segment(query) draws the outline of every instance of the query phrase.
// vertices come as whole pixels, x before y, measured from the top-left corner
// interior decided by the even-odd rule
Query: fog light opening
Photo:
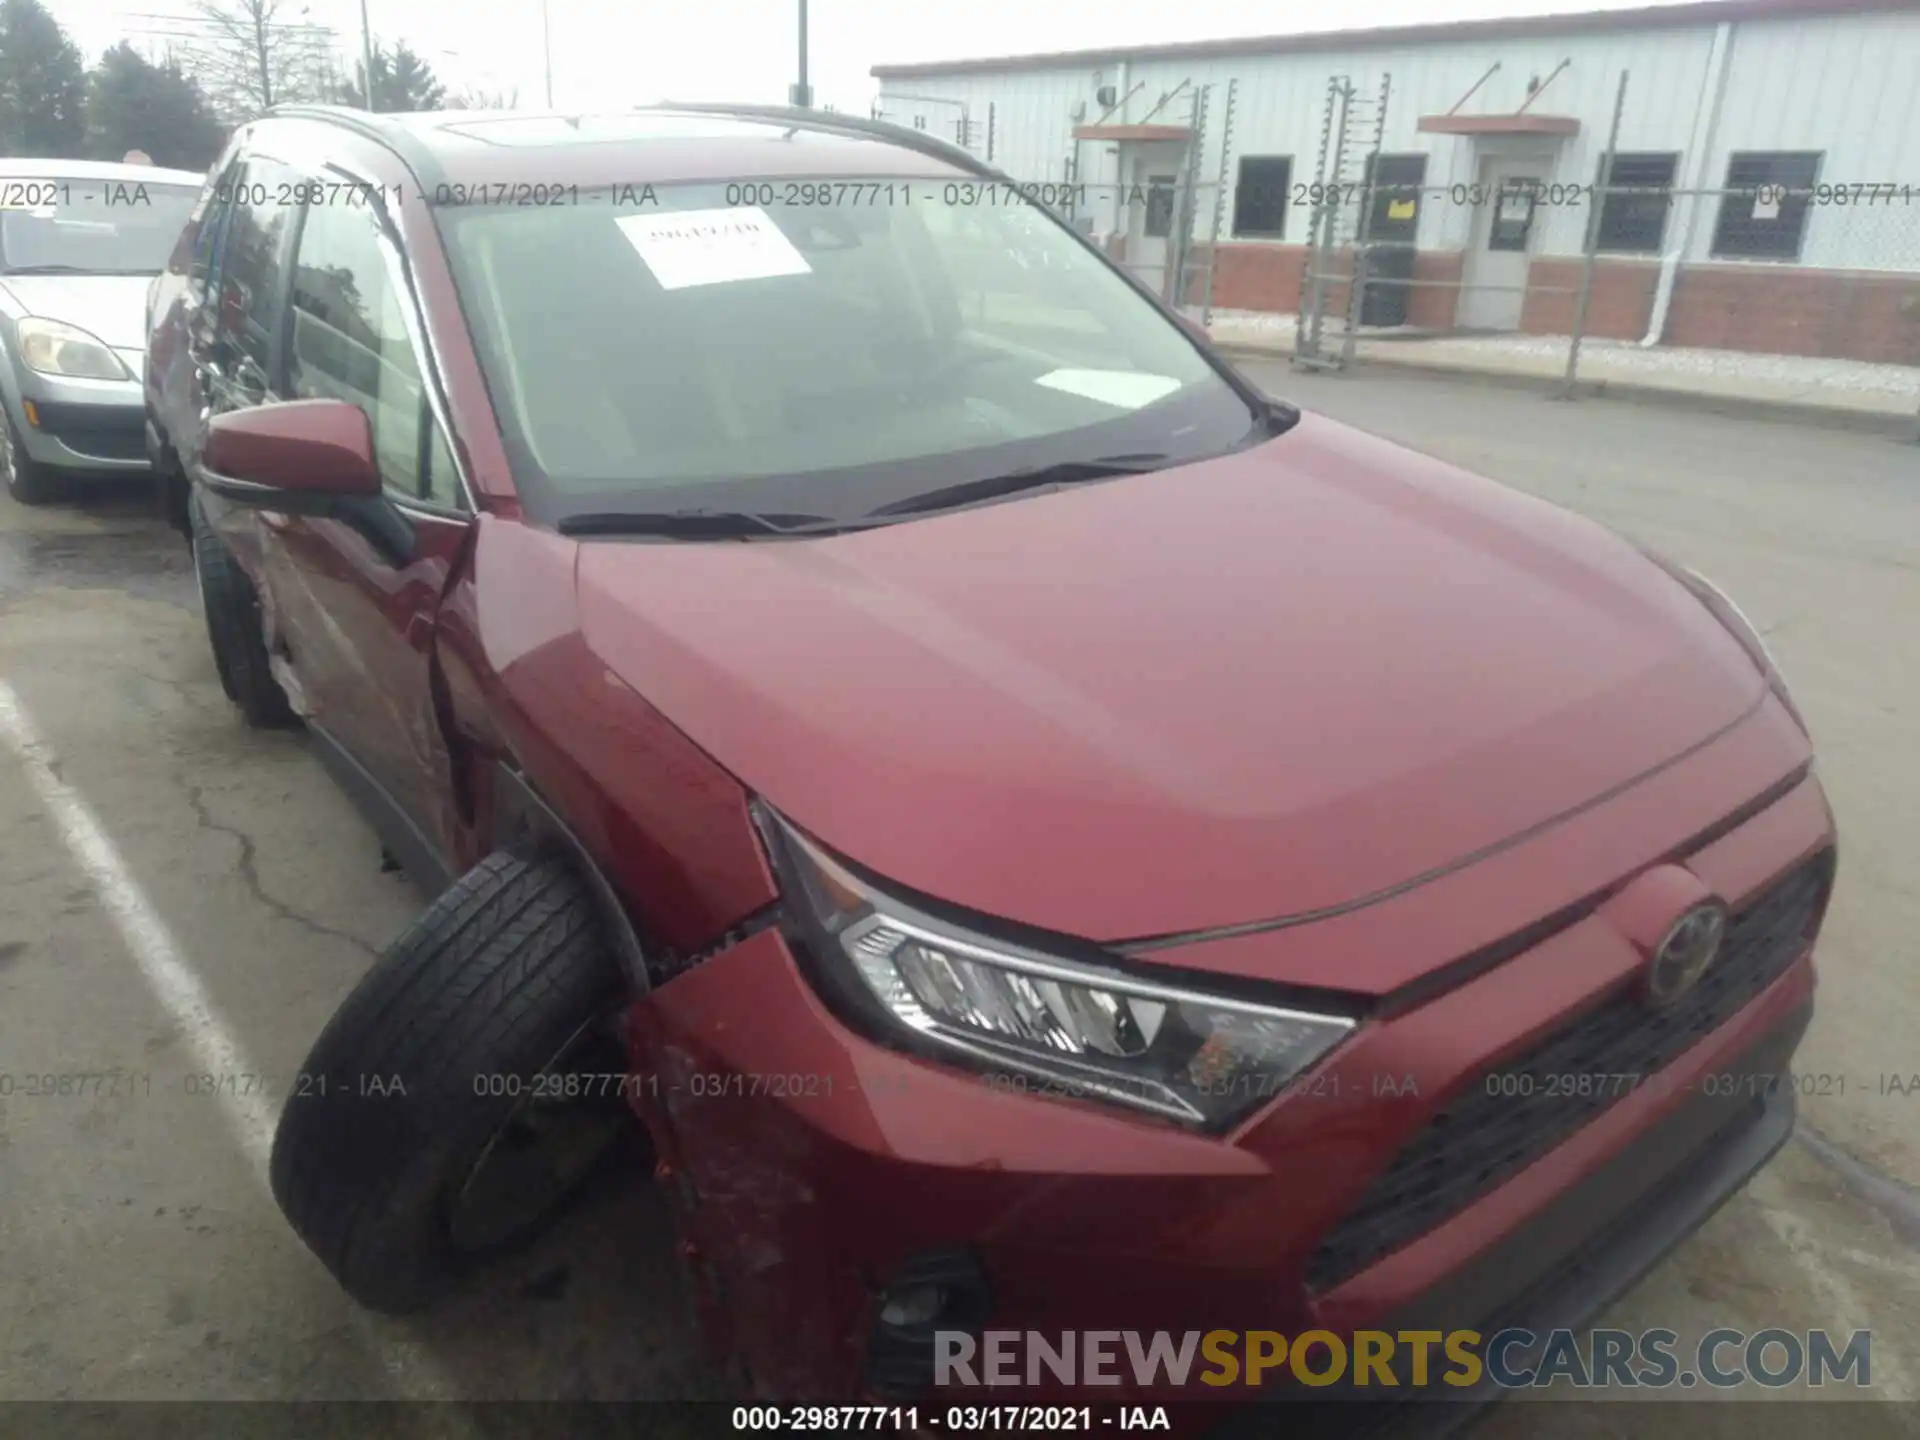
[[[993,1309],[993,1299],[980,1258],[967,1247],[925,1251],[911,1257],[872,1291],[876,1308],[868,1342],[865,1390],[886,1403],[907,1403],[931,1393],[935,1382],[936,1337],[945,1330],[979,1335]]]
[[[880,1322],[894,1329],[916,1329],[932,1325],[948,1307],[950,1295],[944,1286],[930,1284],[898,1287],[885,1295],[879,1316]]]

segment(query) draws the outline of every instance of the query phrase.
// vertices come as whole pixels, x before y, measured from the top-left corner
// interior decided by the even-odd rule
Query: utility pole
[[[798,0],[798,82],[790,88],[790,104],[802,108],[810,108],[812,104],[812,92],[808,80],[808,41],[807,0]]]
[[[541,0],[541,11],[543,43],[545,93],[546,107],[551,111],[553,104],[552,59],[548,0]]]
[[[374,49],[369,19],[367,0],[360,0],[360,11],[362,34],[364,100],[366,109],[370,112],[376,111],[374,69]]]

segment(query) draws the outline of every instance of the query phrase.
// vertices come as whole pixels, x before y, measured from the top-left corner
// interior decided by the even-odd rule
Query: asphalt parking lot
[[[443,1312],[405,1323],[375,1320],[354,1309],[283,1225],[262,1181],[275,1102],[329,1012],[420,902],[404,880],[380,869],[378,845],[296,736],[250,733],[219,692],[185,547],[135,500],[106,493],[76,505],[29,511],[0,499],[0,1073],[18,1078],[0,1108],[0,1400],[635,1399],[725,1394],[695,1352],[664,1216],[639,1165],[603,1189],[557,1233]],[[1920,806],[1920,448],[1886,438],[1416,378],[1295,376],[1278,363],[1246,362],[1272,391],[1592,515],[1704,571],[1737,597],[1774,647],[1814,730],[1842,833],[1841,881],[1823,945],[1820,1009],[1803,1051],[1802,1134],[1759,1179],[1606,1317],[1621,1328],[1873,1331],[1871,1396],[1892,1403],[1833,1411],[1820,1434],[1920,1434],[1920,884],[1912,868]],[[1507,1405],[1481,1433],[1506,1436],[1649,1433],[1622,1406]],[[1806,1411],[1741,1405],[1696,1412],[1671,1433],[1805,1434]],[[126,1074],[114,1091],[27,1096],[24,1076]],[[1747,1388],[1686,1397],[1857,1402],[1858,1391]]]

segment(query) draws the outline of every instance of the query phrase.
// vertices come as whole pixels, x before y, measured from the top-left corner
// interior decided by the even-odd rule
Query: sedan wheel
[[[59,499],[63,488],[55,475],[28,455],[20,441],[10,415],[0,415],[0,476],[9,494],[20,503],[28,505],[44,504]]]

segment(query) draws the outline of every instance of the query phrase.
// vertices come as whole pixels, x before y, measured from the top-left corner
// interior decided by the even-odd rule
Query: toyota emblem
[[[1644,987],[1647,1004],[1659,1008],[1674,1003],[1694,987],[1719,955],[1726,928],[1727,910],[1717,901],[1708,901],[1692,907],[1667,931],[1646,969]]]

